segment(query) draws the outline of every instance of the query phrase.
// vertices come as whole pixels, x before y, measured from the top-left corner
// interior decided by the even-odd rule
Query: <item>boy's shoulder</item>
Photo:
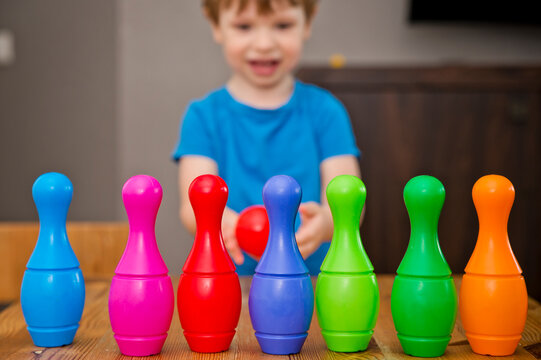
[[[308,83],[306,83],[302,81],[297,79],[296,81],[296,85],[298,90],[314,96],[323,96],[321,97],[333,96],[329,91],[314,84]]]
[[[297,89],[297,94],[301,99],[303,103],[311,105],[317,105],[316,109],[317,108],[321,109],[327,106],[331,108],[335,108],[337,107],[342,108],[343,106],[341,102],[328,90],[313,84],[305,83],[297,79],[296,85]]]
[[[225,96],[224,92],[226,91],[224,86],[214,89],[207,93],[203,96],[196,98],[190,101],[189,106],[191,108],[197,109],[202,108],[206,108],[209,106],[213,106],[222,102],[225,101]]]
[[[304,94],[319,97],[326,97],[330,96],[333,97],[333,96],[329,91],[314,84],[306,83],[300,80],[296,80],[296,83],[297,91],[304,93]]]

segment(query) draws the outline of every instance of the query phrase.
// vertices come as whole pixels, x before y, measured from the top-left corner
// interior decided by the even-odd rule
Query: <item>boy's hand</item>
[[[226,208],[223,215],[222,222],[222,234],[225,246],[229,253],[235,263],[239,265],[243,264],[244,260],[244,256],[237,241],[236,236],[236,229],[238,218],[238,214],[234,211],[228,208]]]
[[[301,220],[301,224],[296,234],[297,244],[304,259],[305,259],[319,248],[322,242],[332,239],[333,225],[331,213],[329,207],[326,205],[322,205],[316,202],[308,202],[300,205],[299,212]]]

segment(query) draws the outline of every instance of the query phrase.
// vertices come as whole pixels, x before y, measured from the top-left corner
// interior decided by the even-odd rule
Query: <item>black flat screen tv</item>
[[[409,7],[409,20],[411,24],[440,24],[445,23],[449,24],[456,23],[507,25],[530,26],[541,26],[541,12],[538,7],[541,7],[541,1],[532,0],[528,1],[524,0],[493,1],[479,0],[472,0],[468,1],[460,0],[410,0]]]

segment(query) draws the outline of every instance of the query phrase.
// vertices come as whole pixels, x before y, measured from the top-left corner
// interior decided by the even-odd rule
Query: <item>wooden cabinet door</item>
[[[446,199],[439,221],[439,238],[443,253],[454,273],[462,273],[475,245],[478,228],[478,222],[471,194],[473,185],[479,177],[489,174],[500,174],[510,179],[516,190],[515,202],[511,212],[508,229],[511,245],[523,270],[531,296],[541,299],[541,68],[437,68],[415,69],[348,69],[336,70],[311,68],[301,70],[299,76],[303,80],[317,84],[330,90],[344,103],[350,114],[358,146],[362,153],[360,161],[362,177],[367,189],[366,215],[360,232],[363,242],[377,273],[395,273],[407,247],[410,233],[409,219],[403,200],[403,189],[408,180],[415,176],[425,174],[435,176],[445,185]]]

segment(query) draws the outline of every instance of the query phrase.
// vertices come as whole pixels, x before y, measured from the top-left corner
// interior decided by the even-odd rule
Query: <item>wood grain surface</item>
[[[315,313],[311,325],[308,338],[300,353],[288,356],[267,355],[261,352],[252,328],[248,311],[248,294],[252,277],[241,277],[241,285],[243,294],[241,316],[235,337],[229,350],[225,352],[214,354],[204,354],[191,352],[182,333],[176,309],[167,340],[161,354],[141,359],[226,359],[230,360],[267,359],[329,360],[342,359],[413,359],[403,354],[395,332],[390,309],[390,297],[394,275],[377,275],[381,298],[380,312],[372,341],[366,351],[346,354],[328,351],[322,337]],[[0,360],[23,359],[96,359],[103,360],[129,358],[120,354],[112,333],[108,317],[107,304],[110,278],[86,279],[86,302],[80,327],[72,345],[56,348],[43,348],[34,346],[27,331],[19,302],[15,303],[0,313]],[[541,359],[541,305],[536,301],[530,298],[527,323],[520,345],[514,355],[497,359]],[[466,339],[459,319],[458,318],[451,341],[444,356],[438,359],[474,359],[485,360],[491,357],[477,355],[472,352]],[[178,277],[172,277],[175,290],[178,284]],[[460,286],[460,278],[456,277],[456,284]]]

